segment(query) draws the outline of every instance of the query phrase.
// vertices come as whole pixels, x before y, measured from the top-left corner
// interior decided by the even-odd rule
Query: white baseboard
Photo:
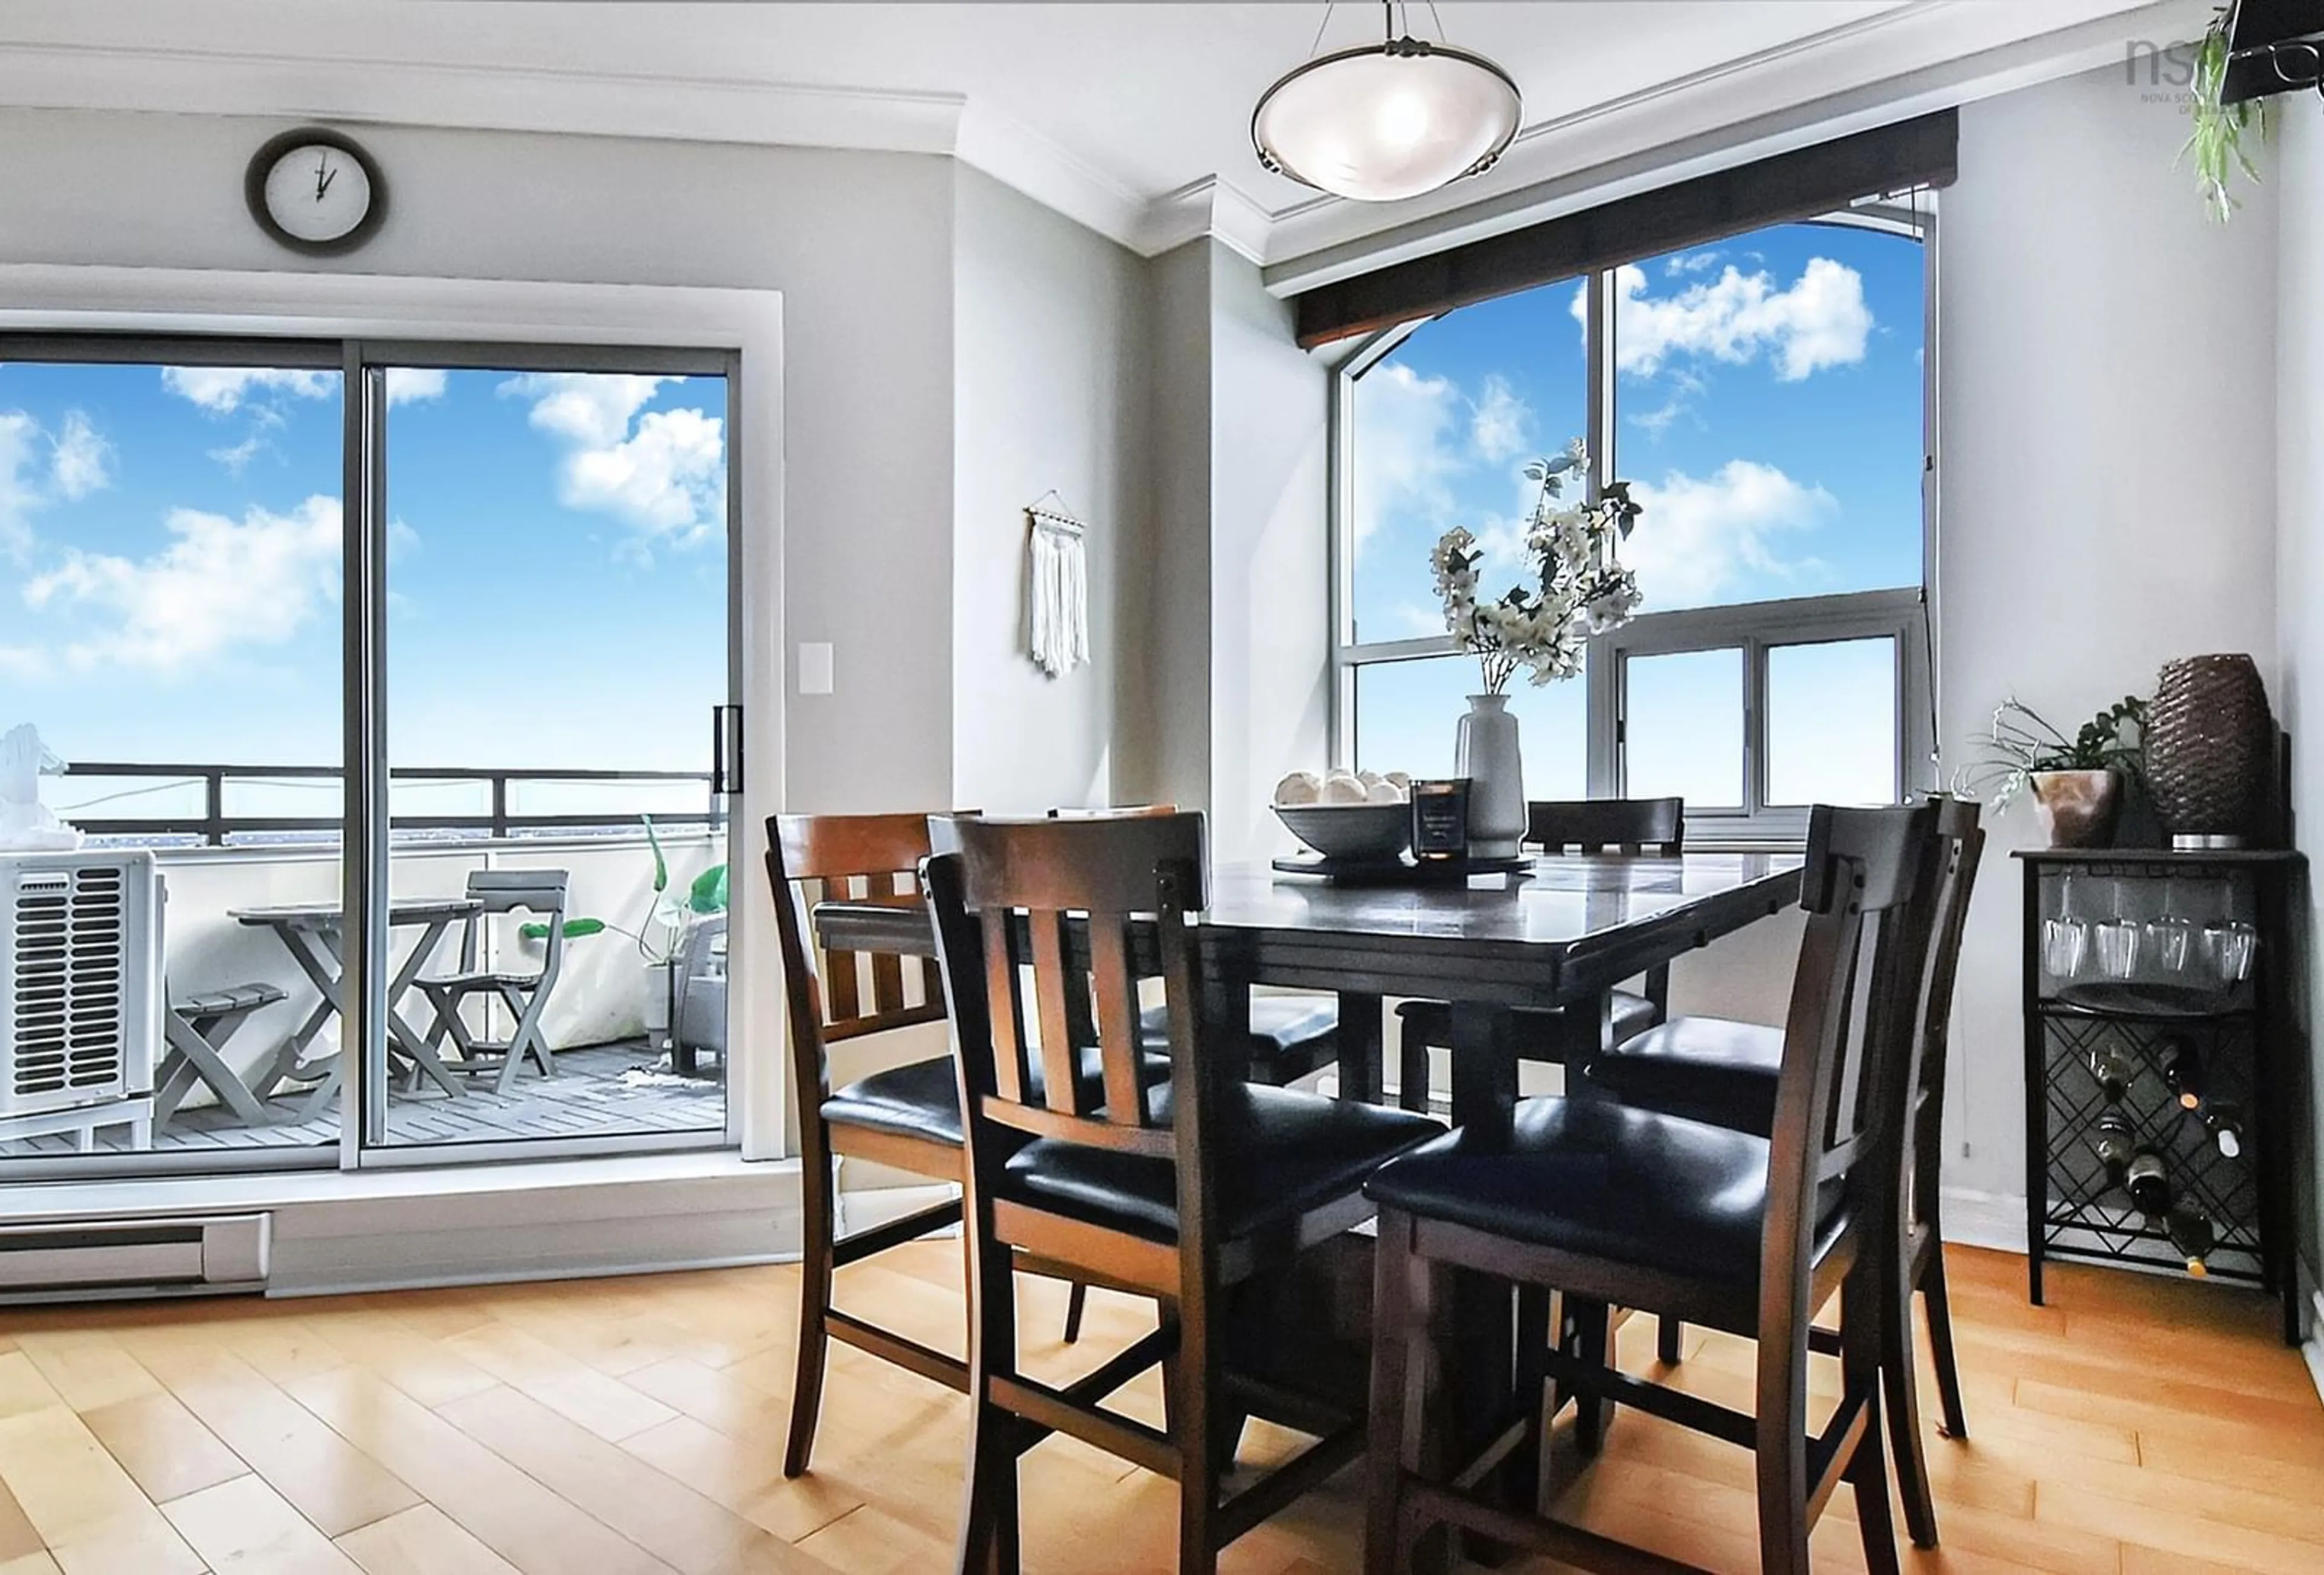
[[[2310,1309],[2309,1333],[2302,1342],[2301,1351],[2320,1401],[2324,1401],[2324,1294],[2310,1287],[2308,1294],[2308,1303]]]
[[[2022,1194],[2000,1193],[1955,1187],[1941,1188],[1940,1205],[1944,1238],[1949,1242],[2021,1255],[2028,1248],[2025,1201]]]

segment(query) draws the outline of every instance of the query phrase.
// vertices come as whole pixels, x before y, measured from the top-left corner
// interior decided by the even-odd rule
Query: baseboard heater
[[[264,1289],[270,1268],[271,1214],[255,1214],[58,1224],[0,1226],[0,1302],[16,1303],[252,1292]]]

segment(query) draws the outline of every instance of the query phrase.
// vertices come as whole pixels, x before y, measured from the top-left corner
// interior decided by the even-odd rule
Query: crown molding
[[[1102,235],[1149,255],[1135,240],[1148,220],[1150,205],[1134,190],[1019,122],[982,103],[969,103],[963,113],[952,151],[954,157]]]
[[[1148,203],[1128,244],[1142,255],[1154,256],[1200,237],[1214,237],[1255,265],[1265,262],[1272,220],[1267,210],[1231,182],[1213,175],[1189,184]]]
[[[947,155],[955,153],[966,100],[958,95],[828,88],[756,80],[264,55],[259,53],[0,42],[0,105],[17,107],[137,111],[337,121],[386,125],[599,135]]]

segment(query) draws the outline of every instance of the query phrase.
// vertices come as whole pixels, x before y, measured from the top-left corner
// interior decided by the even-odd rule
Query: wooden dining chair
[[[1281,1392],[1231,1388],[1224,1355],[1233,1289],[1368,1218],[1361,1183],[1377,1164],[1438,1129],[1423,1116],[1234,1080],[1237,1057],[1213,1028],[1213,1017],[1232,1019],[1243,982],[1204,975],[1192,916],[1204,903],[1203,819],[1179,816],[958,824],[961,852],[930,860],[927,878],[958,1043],[969,1154],[966,1225],[971,1261],[972,1446],[958,1568],[985,1575],[1018,1568],[1018,1458],[1041,1438],[1058,1431],[1179,1482],[1179,1570],[1210,1573],[1222,1549],[1356,1457],[1366,1439],[1362,1414],[1318,1419],[1316,1403],[1280,1409]],[[1073,1385],[1049,1386],[1019,1369],[1011,1262],[1019,1252],[1156,1300],[1158,1328]],[[1319,1436],[1303,1453],[1224,1498],[1235,1422],[1244,1414],[1271,1416]],[[1152,926],[1167,1018],[1167,1077],[1155,1081],[1136,1004],[1131,926]],[[1101,1404],[1130,1378],[1159,1362],[1165,1369],[1167,1426],[1152,1428]],[[1066,1074],[1067,1024],[1093,1021],[1102,1073],[1095,1089]]]
[[[1374,1575],[1397,1570],[1425,1524],[1448,1522],[1588,1570],[1656,1568],[1649,1556],[1586,1529],[1492,1503],[1455,1485],[1479,1476],[1469,1461],[1424,1476],[1434,1389],[1461,1352],[1429,1349],[1436,1284],[1449,1267],[1563,1293],[1572,1328],[1600,1334],[1563,1340],[1539,1360],[1560,1396],[1576,1398],[1586,1428],[1592,1409],[1617,1401],[1757,1451],[1761,1569],[1782,1575],[1808,1575],[1810,1529],[1841,1480],[1852,1485],[1867,1561],[1876,1575],[1898,1570],[1881,1440],[1881,1322],[1905,1074],[1929,945],[1931,904],[1914,901],[1935,846],[1933,809],[1818,809],[1812,813],[1803,889],[1807,926],[1786,1024],[1786,1052],[1770,1138],[1601,1100],[1536,1099],[1521,1104],[1507,1129],[1459,1128],[1387,1164],[1366,1186],[1380,1208],[1372,1397],[1375,1414],[1365,1561]],[[1625,1375],[1604,1359],[1604,1310],[1612,1304],[1672,1314],[1757,1340],[1756,1415]],[[1828,1425],[1812,1432],[1807,1404],[1812,1314],[1840,1292],[1841,1390]],[[1538,1440],[1542,1396],[1520,1392],[1488,1459]]]
[[[523,1061],[532,1060],[544,1076],[555,1076],[555,1057],[540,1030],[540,1018],[561,972],[568,874],[563,870],[479,870],[469,872],[465,893],[479,906],[466,920],[457,970],[448,974],[419,976],[412,981],[434,1011],[426,1048],[440,1053],[448,1039],[459,1054],[448,1069],[465,1075],[493,1075],[495,1093],[507,1094]],[[544,936],[544,955],[538,970],[507,970],[484,967],[482,940],[484,926],[495,917],[522,912],[540,922]],[[495,1043],[472,1029],[461,1014],[465,1003],[479,998],[505,1009],[513,1026],[507,1040]],[[415,1064],[411,1080],[416,1086],[422,1065]]]
[[[1526,843],[1549,856],[1605,854],[1679,856],[1683,843],[1683,800],[1677,797],[1530,802]],[[1666,964],[1647,973],[1643,992],[1609,990],[1599,1023],[1587,1023],[1576,1009],[1524,1009],[1514,1014],[1519,1059],[1563,1065],[1596,1045],[1620,1043],[1662,1022],[1667,1015],[1669,970]],[[1426,1110],[1430,1049],[1451,1046],[1452,1010],[1449,1001],[1409,1000],[1398,1005],[1399,1100],[1406,1109]]]
[[[1921,1430],[1911,1303],[1917,1291],[1926,1314],[1945,1435],[1960,1441],[1968,1433],[1952,1335],[1939,1210],[1943,1109],[1950,1020],[1965,922],[1985,840],[1975,801],[1937,799],[1941,883],[1936,889],[1932,942],[1915,1026],[1909,1080],[1913,1103],[1906,1125],[1896,1229],[1900,1272],[1889,1281],[1897,1302],[1885,1327],[1884,1370],[1892,1448],[1908,1531],[1922,1548],[1938,1545],[1934,1500]],[[1772,1134],[1786,1040],[1782,1029],[1690,1015],[1593,1057],[1584,1075],[1627,1104],[1700,1119],[1760,1136]],[[1666,1319],[1660,1329],[1660,1359],[1675,1365],[1683,1355],[1682,1325]]]
[[[843,1155],[943,1182],[959,1183],[964,1166],[957,1080],[949,1054],[872,1073],[835,1091],[830,1083],[829,1050],[835,1045],[945,1019],[945,994],[933,958],[908,960],[920,975],[919,1000],[908,999],[905,957],[821,950],[813,938],[808,910],[815,900],[864,900],[923,909],[918,869],[930,852],[930,816],[921,814],[770,816],[768,861],[787,995],[794,1102],[799,1114],[803,1223],[801,1311],[784,1475],[796,1478],[810,1465],[830,1341],[833,1338],[959,1391],[967,1388],[966,1363],[834,1307],[831,1285],[837,1269],[960,1224],[958,1202],[938,1204],[844,1239],[837,1237],[835,1161]],[[1077,1326],[1087,1287],[1073,1284],[1067,1320]],[[866,997],[858,956],[868,957],[870,996]]]

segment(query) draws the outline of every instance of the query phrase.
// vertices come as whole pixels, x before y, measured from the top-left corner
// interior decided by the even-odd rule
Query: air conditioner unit
[[[67,1111],[150,1095],[162,1012],[161,892],[153,854],[144,851],[0,854],[0,1120]]]

